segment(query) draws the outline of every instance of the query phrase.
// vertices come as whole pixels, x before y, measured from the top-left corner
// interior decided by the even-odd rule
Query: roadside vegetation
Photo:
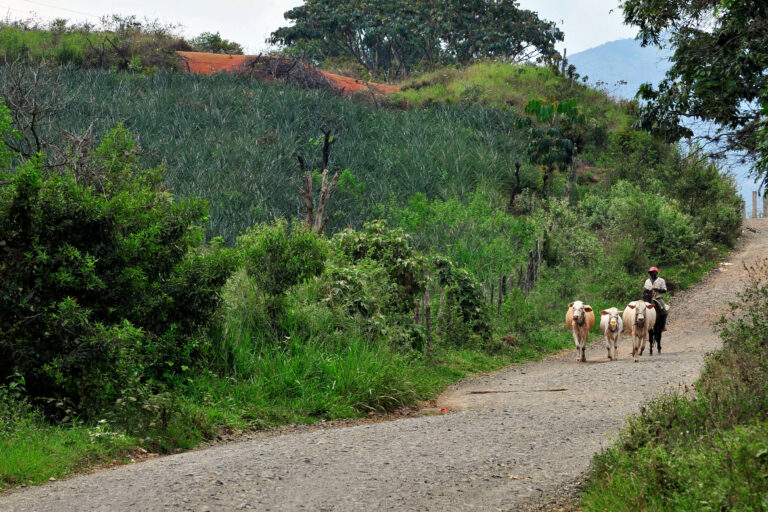
[[[642,274],[650,263],[661,267],[671,291],[691,285],[734,243],[740,226],[740,202],[731,180],[711,164],[632,127],[633,104],[617,104],[554,68],[485,63],[425,76],[400,96],[373,104],[236,75],[194,76],[159,70],[140,74],[15,62],[0,69],[0,141],[0,487],[39,482],[99,463],[129,460],[139,449],[162,453],[191,447],[220,433],[392,411],[428,399],[462,376],[536,358],[573,344],[561,325],[567,303],[578,298],[600,309],[638,298]],[[300,155],[316,192],[321,186],[323,160],[338,177],[324,233],[302,223]],[[335,137],[326,160],[321,141],[324,131]]]

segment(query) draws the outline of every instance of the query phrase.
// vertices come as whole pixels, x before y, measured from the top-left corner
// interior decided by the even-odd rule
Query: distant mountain
[[[633,39],[622,39],[603,44],[599,46],[568,56],[569,63],[575,65],[577,71],[580,75],[589,77],[589,83],[607,92],[616,98],[630,99],[634,97],[639,86],[646,81],[655,84],[661,81],[670,65],[668,58],[670,53],[668,49],[661,50],[657,47],[641,47],[639,42]],[[626,81],[625,85],[618,84],[621,81]]]
[[[646,82],[658,84],[664,77],[671,64],[668,59],[671,54],[670,49],[660,49],[654,46],[643,48],[635,39],[620,39],[568,56],[569,63],[575,65],[577,72],[582,76],[588,76],[588,83],[618,99],[630,99],[634,97],[640,85]],[[753,179],[749,175],[749,167],[738,163],[734,156],[723,163],[734,175],[738,189],[745,201],[747,210],[751,215],[751,192],[758,188]],[[702,134],[710,129],[708,124],[692,124],[690,124],[695,133]],[[626,84],[618,84],[623,80]]]

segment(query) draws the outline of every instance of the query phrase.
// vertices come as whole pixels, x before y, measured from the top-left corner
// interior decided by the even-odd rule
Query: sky
[[[0,13],[13,19],[26,19],[34,14],[41,19],[67,18],[71,21],[86,21],[97,23],[101,16],[111,14],[135,15],[141,18],[157,19],[166,24],[183,25],[179,31],[183,36],[194,37],[203,32],[219,32],[223,38],[240,43],[248,53],[260,53],[269,48],[265,41],[271,32],[286,24],[282,13],[304,2],[300,0],[221,0],[217,2],[197,0],[72,0],[0,0]],[[520,7],[538,12],[541,18],[555,22],[565,34],[565,42],[558,45],[559,50],[567,49],[568,54],[573,54],[609,41],[635,36],[636,30],[623,24],[617,0],[519,0]]]

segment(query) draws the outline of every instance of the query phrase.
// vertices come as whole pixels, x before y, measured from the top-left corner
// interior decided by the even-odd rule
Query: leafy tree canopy
[[[203,32],[197,37],[191,40],[190,43],[196,51],[214,53],[237,55],[243,55],[243,48],[239,43],[222,38],[219,33]]]
[[[642,110],[641,121],[643,128],[664,135],[670,142],[694,135],[684,122],[687,118],[716,122],[720,128],[716,133],[703,137],[709,143],[714,143],[713,154],[722,154],[727,151],[738,151],[753,162],[753,172],[765,182],[768,159],[768,135],[765,128],[765,113],[768,97],[768,3],[760,1],[734,0],[627,0],[622,3],[625,22],[639,27],[638,37],[644,46],[665,44],[667,38],[674,51],[671,68],[656,90],[649,84],[642,85],[637,95],[648,101]]]
[[[307,0],[304,4],[285,13],[285,18],[293,22],[293,26],[283,27],[272,33],[270,42],[282,45],[304,57],[319,61],[331,57],[352,57],[372,73],[404,76],[414,66],[432,66],[438,63],[453,63],[466,64],[478,58],[500,58],[515,62],[556,56],[555,41],[563,41],[563,34],[553,23],[540,19],[537,13],[519,8],[515,0],[428,1]]]

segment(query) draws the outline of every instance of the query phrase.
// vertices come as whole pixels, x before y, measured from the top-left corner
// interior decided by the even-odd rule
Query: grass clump
[[[84,470],[99,464],[109,463],[114,459],[125,460],[130,450],[135,447],[135,439],[118,432],[113,432],[105,421],[91,426],[72,424],[52,425],[24,399],[24,381],[17,378],[0,388],[0,470],[0,488],[25,484],[38,484],[53,478],[65,477],[79,470]]]

